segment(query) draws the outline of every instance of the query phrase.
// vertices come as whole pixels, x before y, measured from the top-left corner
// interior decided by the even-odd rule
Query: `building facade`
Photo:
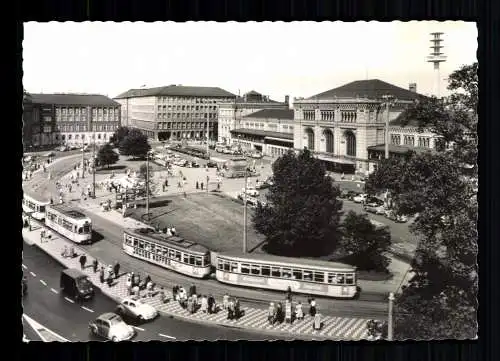
[[[289,109],[289,97],[285,95],[285,102],[281,103],[270,99],[267,97],[253,90],[240,97],[237,97],[234,102],[228,103],[222,103],[219,105],[218,122],[218,142],[229,145],[232,145],[232,135],[231,131],[238,128],[242,128],[240,123],[243,118],[248,115],[263,109]]]
[[[166,87],[132,89],[118,96],[114,99],[121,104],[121,114],[124,126],[137,128],[150,138],[157,140],[205,139],[207,134],[207,125],[209,130],[209,139],[217,139],[217,117],[220,103],[234,102],[235,95],[220,88],[214,87],[196,87],[176,85],[164,86]]]
[[[294,111],[291,109],[264,109],[243,117],[239,122],[239,128],[231,130],[232,138],[232,144],[238,144],[243,150],[260,152],[264,155],[273,157],[277,157],[282,155],[289,150],[293,149],[294,135]]]
[[[26,147],[40,147],[64,144],[74,146],[80,146],[93,143],[95,138],[96,144],[102,144],[107,142],[114,132],[120,125],[120,104],[105,96],[92,94],[35,94],[26,94],[24,98],[23,127],[23,139]]]
[[[334,89],[318,94],[307,99],[299,98],[294,100],[294,149],[301,150],[306,148],[312,151],[315,156],[324,162],[328,170],[350,173],[358,172],[366,174],[374,170],[375,163],[369,160],[368,147],[384,144],[385,138],[385,124],[388,115],[390,122],[395,119],[414,102],[423,96],[416,93],[416,87],[412,91],[375,79],[369,80],[355,81]],[[388,113],[384,97],[389,95],[392,99]]]

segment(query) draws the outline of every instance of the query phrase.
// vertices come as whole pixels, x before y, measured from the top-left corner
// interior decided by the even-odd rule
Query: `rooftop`
[[[192,86],[172,85],[152,88],[131,89],[115,97],[115,99],[154,96],[186,96],[209,97],[236,97],[235,95],[225,90],[218,87],[204,87]]]
[[[128,229],[127,231],[131,233],[141,237],[145,239],[149,238],[156,241],[159,241],[165,244],[165,246],[169,246],[175,248],[182,251],[183,250],[191,251],[201,253],[207,253],[208,249],[200,244],[193,242],[187,240],[178,236],[167,236],[166,234],[158,232],[153,229],[147,228],[138,228],[134,229]]]
[[[61,213],[74,219],[83,219],[88,218],[86,215],[79,211],[73,208],[63,204],[54,204],[49,207]]]
[[[267,137],[278,138],[284,139],[293,140],[293,133],[288,133],[278,132],[259,130],[253,129],[239,128],[229,131],[232,133],[238,133],[263,137]]]
[[[294,118],[294,110],[292,109],[263,109],[256,112],[244,116],[244,118],[263,118],[284,119],[293,120]]]
[[[377,79],[372,79],[370,80],[362,80],[354,81],[333,89],[320,93],[308,98],[310,100],[319,100],[337,98],[363,98],[376,100],[381,99],[385,95],[391,95],[398,100],[412,101],[425,96]]]
[[[120,106],[120,104],[106,96],[97,94],[88,94],[66,93],[44,94],[46,93],[28,93],[28,100],[35,104],[44,104],[67,105],[76,105],[93,106],[93,105],[100,106]]]

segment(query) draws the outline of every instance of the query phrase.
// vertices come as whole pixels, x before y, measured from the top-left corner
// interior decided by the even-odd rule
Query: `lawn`
[[[242,251],[243,227],[243,206],[219,194],[209,193],[197,193],[188,195],[185,199],[181,196],[174,196],[166,197],[169,201],[163,201],[160,207],[151,203],[150,210],[152,215],[151,224],[157,224],[161,227],[174,226],[182,238],[199,243],[216,252]],[[251,215],[252,211],[248,208],[247,235],[247,249],[251,252],[260,252],[260,247],[264,237],[256,233],[252,226]],[[141,207],[134,210],[130,216],[139,220],[146,210]]]

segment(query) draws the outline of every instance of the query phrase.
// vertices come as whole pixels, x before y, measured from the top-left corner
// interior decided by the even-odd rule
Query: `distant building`
[[[120,104],[105,96],[94,94],[72,94],[68,93],[54,94],[45,94],[25,93],[23,101],[24,108],[23,117],[23,139],[25,148],[36,147],[41,147],[61,144],[78,145],[89,144],[93,142],[93,134],[95,133],[96,143],[105,143],[120,125]]]
[[[248,115],[263,109],[290,109],[289,102],[289,97],[285,96],[285,102],[278,102],[271,99],[269,97],[252,90],[241,97],[237,97],[233,102],[225,103],[221,103],[219,106],[218,119],[218,142],[230,145],[233,139],[231,131],[242,127],[240,123],[243,118]]]
[[[209,139],[217,139],[217,117],[219,103],[234,101],[236,95],[217,87],[204,87],[173,85],[153,88],[131,89],[117,96],[115,100],[121,104],[123,125],[139,129],[150,138],[157,140],[182,139],[206,139],[207,125],[209,126]]]
[[[291,109],[264,109],[245,116],[240,120],[238,129],[231,130],[232,138],[232,144],[239,144],[243,150],[254,151],[258,151],[265,155],[273,157],[281,156],[288,150],[293,149],[294,125],[294,111]]]
[[[385,137],[385,123],[387,114],[383,96],[390,95],[395,99],[389,110],[389,117],[390,121],[395,119],[414,102],[424,96],[417,93],[415,84],[411,84],[411,91],[377,79],[352,82],[305,99],[301,98],[294,100],[294,149],[301,150],[308,147],[318,159],[323,161],[328,170],[349,173],[359,172],[364,173],[372,172],[376,163],[369,160],[369,147],[383,145]]]

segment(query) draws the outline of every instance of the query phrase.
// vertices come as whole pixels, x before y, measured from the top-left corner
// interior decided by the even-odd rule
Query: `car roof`
[[[107,312],[100,315],[97,319],[104,320],[112,320],[116,318],[117,318],[121,317],[116,314],[111,312]]]

